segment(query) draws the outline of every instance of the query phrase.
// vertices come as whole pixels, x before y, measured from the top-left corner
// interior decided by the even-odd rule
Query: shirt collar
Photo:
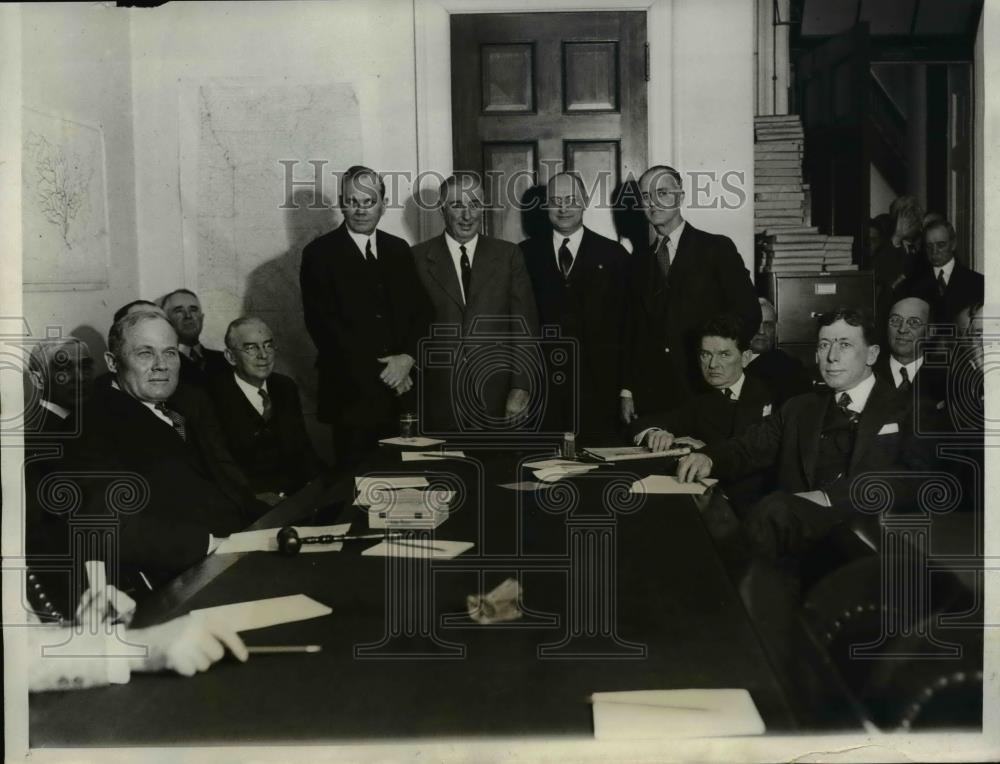
[[[741,393],[745,380],[745,373],[741,373],[741,374],[737,381],[728,387],[732,394],[730,399],[737,402],[740,398]]]
[[[852,411],[859,413],[863,412],[865,406],[875,384],[876,379],[874,374],[870,373],[866,378],[854,386],[853,388],[835,393],[835,397],[838,398],[845,392],[849,395],[851,402],[847,408]]]
[[[366,248],[366,244],[370,241],[371,245],[371,251],[377,260],[378,254],[376,238],[376,230],[369,234],[362,234],[355,232],[348,227],[347,229],[350,236],[357,246],[361,254],[364,256]]]
[[[938,273],[943,273],[946,284],[950,283],[950,279],[955,266],[955,260],[953,256],[945,265],[935,268],[935,279],[937,279]]]
[[[181,353],[190,359],[192,355],[193,350],[197,348],[201,350],[202,354],[204,354],[204,349],[200,342],[193,345],[189,345],[182,343],[178,343],[178,346]]]
[[[262,389],[264,392],[268,392],[266,379],[259,388],[245,381],[234,372],[233,375],[237,385],[250,402],[258,405],[262,399],[258,391]]]
[[[556,255],[558,265],[558,252],[565,239],[569,239],[566,245],[575,261],[575,259],[581,243],[585,227],[581,226],[575,232],[567,236],[554,230],[553,233],[553,248]]]
[[[173,427],[173,422],[163,413],[157,409],[157,404],[136,398],[137,401],[146,407],[158,418]],[[126,395],[129,394],[122,391],[116,379],[111,380],[111,387]]]
[[[57,416],[61,419],[64,420],[68,419],[71,413],[68,409],[53,402],[43,399],[39,401],[39,405]]]
[[[902,380],[900,369],[906,368],[910,382],[912,383],[917,373],[920,369],[924,361],[923,354],[912,362],[904,365],[894,357],[890,356],[889,365],[890,369],[895,385],[898,387]]]
[[[461,256],[460,247],[464,246],[458,242],[446,231],[444,234],[448,249],[457,264]],[[471,264],[474,258],[475,252],[477,247],[479,234],[476,234],[474,237],[464,244],[468,258]]]
[[[686,221],[682,217],[680,224],[672,231],[668,234],[672,251],[676,251],[677,244],[680,240],[682,234],[686,227]],[[654,228],[653,235],[651,244],[657,245],[660,237]]]

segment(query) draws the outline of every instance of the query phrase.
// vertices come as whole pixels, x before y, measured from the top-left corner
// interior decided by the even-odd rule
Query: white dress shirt
[[[936,282],[940,274],[943,274],[945,283],[946,285],[950,283],[950,279],[955,266],[955,259],[951,258],[945,265],[938,267],[934,267],[934,278]]]
[[[262,416],[264,412],[263,399],[259,391],[268,392],[266,379],[259,388],[247,382],[234,373],[234,378],[238,387],[258,413]]]
[[[890,356],[889,365],[895,386],[898,388],[902,382],[902,378],[901,369],[906,368],[910,383],[913,383],[916,375],[925,360],[922,355],[909,364],[902,364],[893,357]]]
[[[731,399],[734,402],[739,400],[745,380],[745,373],[741,373],[739,379],[731,385],[727,387],[732,392]],[[662,428],[656,427],[651,427],[642,431],[636,435],[634,442],[637,446],[643,444],[646,438],[650,433],[662,430]],[[726,388],[713,388],[716,393],[723,396]]]
[[[474,257],[478,241],[478,234],[463,245],[459,243],[451,237],[449,233],[445,232],[445,240],[452,259],[459,286],[463,301],[467,303],[467,297],[464,292],[464,288],[460,263],[461,255],[460,247],[464,245],[471,269],[471,267],[474,261]]]
[[[374,231],[370,234],[363,234],[357,233],[348,228],[348,233],[357,246],[362,255],[365,256],[366,246],[369,242],[373,256],[378,260],[378,254],[376,240],[376,232]]]
[[[852,388],[847,390],[835,392],[835,399],[839,400],[842,394],[845,392],[850,396],[851,402],[846,408],[856,413],[862,413],[876,381],[874,374],[870,373],[867,377]]]
[[[667,236],[669,240],[666,245],[668,250],[671,267],[673,266],[678,244],[686,226],[686,221],[682,218],[680,224],[673,230]],[[654,254],[658,246],[660,237],[658,233],[655,233],[652,243]]]
[[[572,264],[570,268],[571,272],[581,243],[584,231],[583,225],[573,233],[568,236],[553,230],[553,247],[557,269],[561,271],[561,265],[559,261],[559,251],[563,244],[564,240],[568,240],[566,246],[572,256]]]

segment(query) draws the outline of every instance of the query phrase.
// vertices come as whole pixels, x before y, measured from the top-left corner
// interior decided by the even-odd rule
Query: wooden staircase
[[[799,115],[755,116],[754,205],[755,232],[763,247],[763,255],[760,259],[760,270],[774,272],[808,272],[857,270],[852,263],[853,236],[829,236],[810,225],[809,186],[803,182],[802,167],[804,135]]]

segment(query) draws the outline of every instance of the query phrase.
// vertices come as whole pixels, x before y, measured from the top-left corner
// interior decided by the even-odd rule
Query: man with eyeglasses
[[[879,358],[874,367],[876,375],[893,385],[901,395],[910,396],[917,394],[932,401],[937,408],[943,408],[946,380],[946,366],[924,366],[924,360],[930,316],[930,305],[923,299],[911,297],[899,300],[891,307],[886,330],[890,353]]]
[[[924,231],[924,246],[929,266],[901,286],[900,296],[920,297],[929,304],[931,322],[939,324],[953,324],[959,312],[970,305],[983,302],[984,296],[984,279],[983,275],[965,266],[955,257],[957,245],[956,233],[953,224],[942,218],[931,221]]]
[[[232,373],[214,376],[208,387],[230,451],[259,499],[271,505],[300,488],[319,474],[323,466],[312,445],[306,430],[298,389],[294,380],[274,371],[277,350],[271,330],[263,320],[255,317],[241,317],[230,323],[225,336],[225,356]]]
[[[679,171],[671,167],[660,165],[649,168],[639,179],[642,208],[651,230],[650,248],[634,254],[631,283],[629,288],[630,332],[624,387],[621,393],[621,416],[626,425],[638,416],[678,406],[704,388],[697,360],[698,331],[704,323],[723,312],[735,315],[748,334],[741,341],[748,342],[761,321],[761,311],[749,273],[733,242],[726,236],[707,233],[686,222],[680,211],[685,196]]]

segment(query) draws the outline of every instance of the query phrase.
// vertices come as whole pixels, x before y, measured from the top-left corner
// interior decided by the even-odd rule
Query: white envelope
[[[899,427],[898,423],[892,422],[894,423],[888,423],[882,426],[877,435],[893,434],[899,432]]]
[[[595,693],[592,697],[595,738],[602,740],[629,740],[680,737],[708,737],[758,735],[766,732],[766,728],[750,695],[745,689],[683,689],[679,690],[655,690]]]

